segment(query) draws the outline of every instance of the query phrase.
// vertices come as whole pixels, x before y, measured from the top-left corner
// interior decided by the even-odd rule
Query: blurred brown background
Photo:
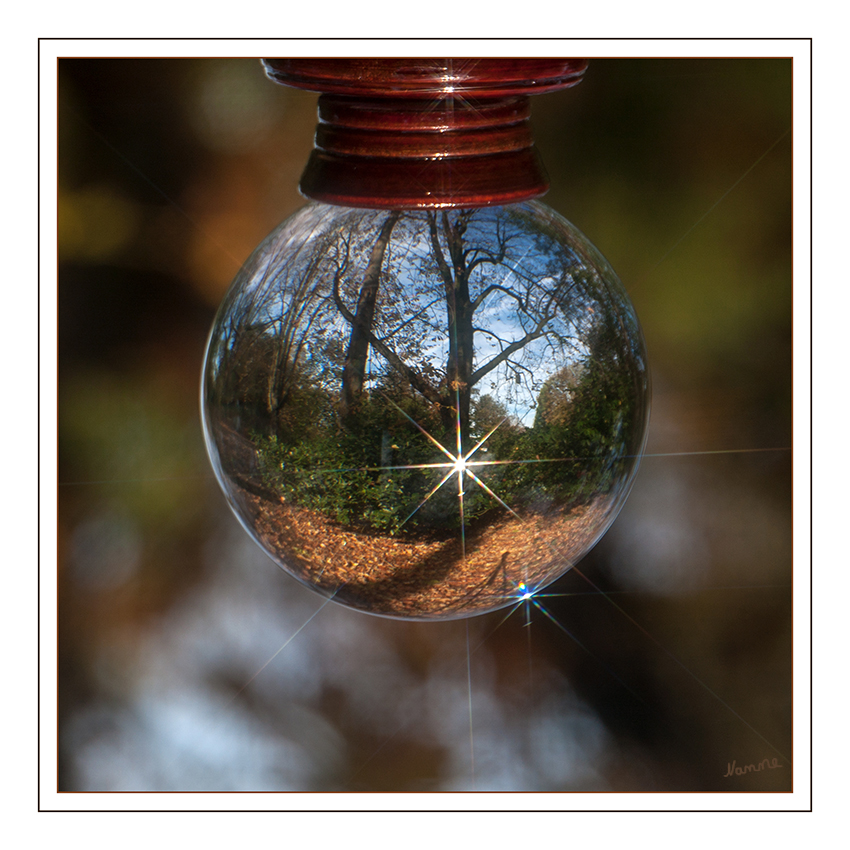
[[[315,127],[315,96],[268,83],[256,59],[64,59],[59,61],[59,790],[250,790],[367,791],[489,790],[753,791],[791,788],[791,79],[791,59],[594,60],[579,88],[533,100],[536,139],[553,182],[546,201],[580,227],[610,260],[631,294],[646,333],[654,386],[649,444],[634,490],[615,526],[578,568],[604,595],[573,571],[539,600],[547,609],[440,624],[413,624],[370,617],[324,602],[284,574],[255,547],[230,513],[206,462],[198,417],[199,369],[212,314],[243,259],[272,228],[303,203],[296,190]],[[775,757],[781,768],[726,778],[727,765],[756,763]]]

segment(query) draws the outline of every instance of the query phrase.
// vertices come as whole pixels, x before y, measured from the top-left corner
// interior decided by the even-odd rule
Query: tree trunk
[[[340,404],[340,417],[343,424],[356,412],[363,390],[369,346],[369,339],[373,326],[382,265],[392,231],[399,217],[399,212],[392,212],[386,220],[375,243],[372,248],[361,286],[344,363]]]
[[[451,442],[448,447],[463,453],[469,452],[470,408],[474,351],[473,344],[474,339],[473,320],[474,311],[469,292],[469,275],[464,256],[463,237],[466,227],[462,212],[452,225],[448,214],[444,212],[442,218],[443,229],[447,240],[452,266],[450,270],[442,255],[436,235],[436,226],[432,227],[432,240],[446,291],[447,316],[449,337],[449,350],[446,369],[447,381],[445,401],[441,406],[443,428]]]
[[[457,448],[464,453],[469,450],[470,406],[472,385],[471,381],[473,360],[473,333],[472,310],[469,297],[468,282],[463,275],[456,272],[455,283],[451,297],[448,301],[448,327],[450,336],[447,366],[447,385],[446,389],[447,403],[443,408],[445,414],[444,423],[454,436],[455,441],[452,448]]]

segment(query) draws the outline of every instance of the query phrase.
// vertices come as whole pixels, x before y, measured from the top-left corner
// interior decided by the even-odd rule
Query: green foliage
[[[330,434],[321,439],[292,446],[278,441],[274,435],[260,443],[260,454],[264,483],[279,493],[287,502],[319,511],[343,524],[362,524],[380,531],[398,532],[404,517],[398,517],[398,504],[403,495],[404,472],[379,473],[376,468],[364,465],[363,447],[344,437],[335,440]]]
[[[529,436],[529,450],[536,456],[562,461],[542,465],[538,478],[547,491],[557,493],[559,500],[568,502],[582,500],[598,492],[608,492],[619,477],[631,440],[626,423],[632,423],[632,406],[631,375],[614,368],[605,359],[586,360],[579,370],[563,370],[552,377],[541,392],[535,424]]]
[[[427,481],[436,471],[443,475],[447,469],[422,471],[417,465],[441,463],[447,460],[413,423],[417,422],[429,432],[437,433],[439,419],[429,407],[409,396],[395,398],[376,394],[376,398],[363,400],[355,416],[349,417],[345,429],[338,422],[320,421],[301,433],[301,439],[290,429],[269,437],[258,437],[256,441],[264,484],[278,493],[288,502],[319,511],[341,523],[358,525],[381,532],[396,534],[404,527],[415,528],[432,523],[439,498],[425,510],[415,511],[431,484]],[[414,511],[416,516],[405,522]]]
[[[441,439],[450,452],[456,451],[452,435],[442,434],[439,411],[426,401],[389,383],[365,396],[356,412],[343,424],[335,417],[333,402],[315,387],[282,412],[276,435],[255,435],[263,484],[292,504],[317,510],[337,522],[389,534],[428,529],[452,530],[461,524],[457,476],[452,477],[425,502],[425,497],[450,470],[449,460],[422,431]],[[470,445],[488,437],[472,462],[508,461],[472,469],[508,506],[541,509],[569,506],[608,491],[618,479],[630,449],[629,424],[632,420],[630,377],[601,359],[570,366],[554,374],[541,389],[534,425],[527,429],[510,417],[499,402],[487,395],[474,399],[471,412]],[[464,489],[464,521],[468,524],[498,506],[493,498],[467,477]]]

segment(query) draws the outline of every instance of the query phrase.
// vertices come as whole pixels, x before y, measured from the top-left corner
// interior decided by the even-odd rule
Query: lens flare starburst
[[[498,423],[465,454],[462,450],[462,435],[459,414],[456,418],[456,438],[457,452],[453,453],[393,401],[389,400],[392,405],[427,438],[447,458],[447,462],[424,465],[416,467],[395,467],[400,469],[411,468],[428,468],[448,470],[438,483],[432,488],[401,524],[403,526],[447,483],[455,476],[457,479],[462,555],[466,557],[466,520],[464,507],[465,479],[469,478],[501,506],[515,517],[519,518],[515,511],[507,505],[471,468],[496,465],[497,462],[472,459],[485,445],[490,438],[506,420],[504,419]]]

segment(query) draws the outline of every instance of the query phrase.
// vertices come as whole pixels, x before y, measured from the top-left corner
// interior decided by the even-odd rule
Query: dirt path
[[[297,578],[327,593],[335,593],[337,600],[352,606],[388,616],[426,618],[462,617],[509,603],[522,595],[521,585],[535,589],[558,578],[593,542],[606,508],[604,500],[566,512],[543,515],[529,513],[518,518],[507,514],[485,524],[479,523],[468,531],[464,547],[459,534],[449,537],[411,535],[392,537],[340,526],[316,511],[296,507],[243,491],[241,498],[254,517],[256,532],[269,551]]]

